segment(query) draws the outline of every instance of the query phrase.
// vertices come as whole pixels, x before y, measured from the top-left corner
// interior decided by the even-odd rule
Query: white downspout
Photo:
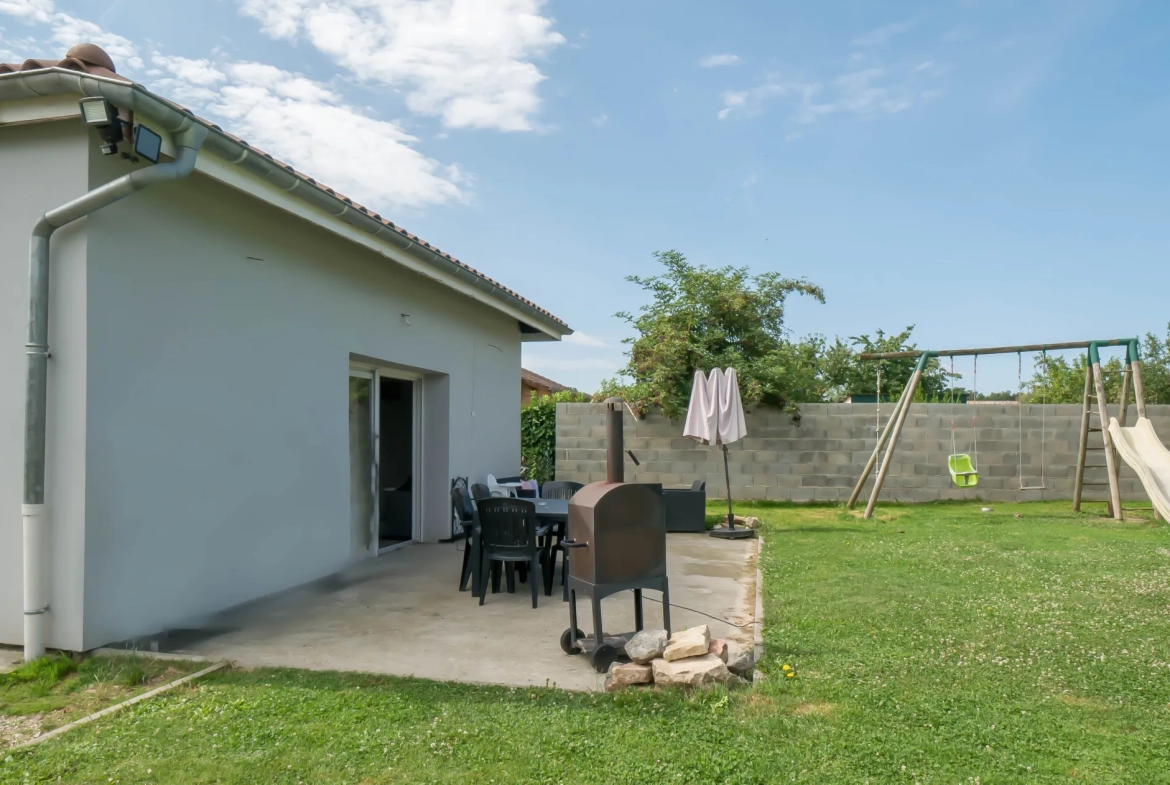
[[[48,580],[48,544],[45,495],[47,382],[49,307],[50,238],[56,230],[149,186],[186,177],[194,168],[198,152],[207,136],[207,128],[187,120],[181,129],[172,134],[176,149],[174,161],[137,170],[101,186],[45,214],[33,229],[30,246],[30,301],[28,313],[26,416],[25,429],[24,484],[22,511],[23,522],[24,658],[29,661],[45,654],[46,615],[50,607]]]

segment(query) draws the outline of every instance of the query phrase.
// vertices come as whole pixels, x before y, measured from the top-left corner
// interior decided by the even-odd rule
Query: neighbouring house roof
[[[533,388],[539,388],[548,389],[551,393],[575,389],[556,382],[526,369],[522,368],[521,373],[522,382]]]
[[[513,290],[417,237],[371,210],[288,165],[175,103],[118,74],[110,56],[94,44],[82,44],[72,47],[61,60],[30,59],[18,64],[0,63],[0,100],[25,99],[72,92],[81,96],[101,94],[121,109],[151,115],[151,110],[161,104],[209,130],[206,146],[233,163],[274,182],[278,174],[291,178],[291,184],[276,183],[281,188],[320,208],[322,199],[336,203],[341,210],[331,215],[350,225],[374,223],[376,227],[360,226],[397,250],[405,250],[444,273],[454,273],[497,301],[513,307],[527,317],[520,321],[529,333],[539,332],[556,339],[573,332],[565,322]],[[6,82],[24,80],[23,90],[5,90]],[[47,82],[38,78],[54,74],[68,78]]]

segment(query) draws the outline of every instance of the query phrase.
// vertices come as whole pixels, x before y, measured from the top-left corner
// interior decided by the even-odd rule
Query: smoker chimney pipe
[[[607,444],[607,483],[624,483],[624,456],[623,411],[625,405],[622,398],[612,397],[605,400],[607,410],[606,414]]]

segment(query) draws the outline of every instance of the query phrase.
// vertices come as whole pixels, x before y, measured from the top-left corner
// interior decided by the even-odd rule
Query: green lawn
[[[0,753],[0,781],[372,783],[510,783],[1023,782],[1170,783],[1170,526],[1142,522],[1119,524],[1069,512],[1063,504],[1023,505],[891,507],[870,523],[833,508],[738,506],[737,512],[761,516],[765,528],[766,681],[737,693],[577,695],[538,689],[485,688],[366,676],[273,671],[219,673],[27,751]]]
[[[31,738],[39,731],[47,731],[122,701],[193,671],[200,664],[143,658],[129,655],[91,657],[78,664],[64,655],[55,655],[21,666],[10,672],[0,673],[0,753],[9,745]]]

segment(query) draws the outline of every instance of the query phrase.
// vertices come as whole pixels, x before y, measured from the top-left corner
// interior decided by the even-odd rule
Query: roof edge
[[[566,323],[515,292],[355,202],[203,119],[181,106],[151,92],[137,83],[55,67],[0,74],[0,101],[44,97],[70,93],[82,96],[103,96],[123,110],[144,116],[171,133],[195,122],[209,131],[204,147],[228,163],[259,176],[289,194],[327,213],[334,219],[363,230],[394,249],[407,252],[436,271],[459,280],[511,310],[518,311],[521,319],[551,338],[558,339],[573,332]]]

